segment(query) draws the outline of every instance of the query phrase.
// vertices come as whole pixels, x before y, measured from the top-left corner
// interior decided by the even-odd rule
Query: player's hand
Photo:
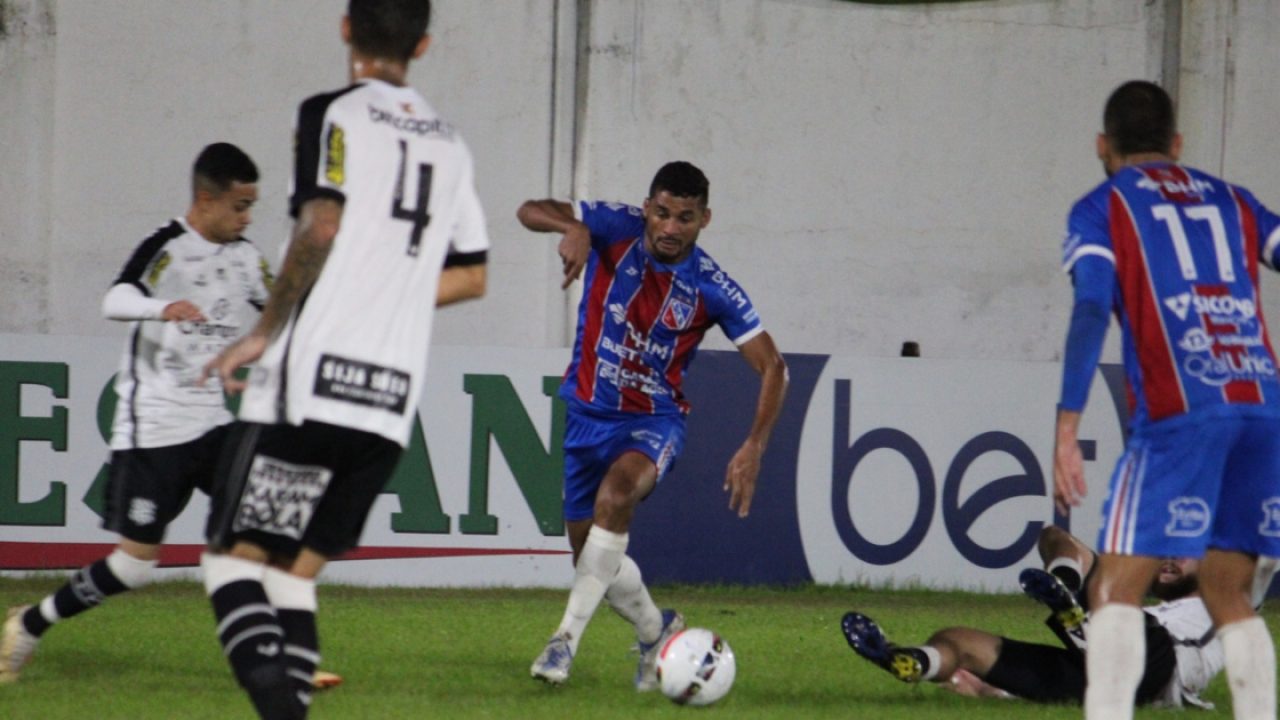
[[[236,370],[258,359],[266,349],[267,341],[264,336],[251,333],[226,348],[214,359],[204,366],[200,381],[201,386],[212,375],[218,375],[227,393],[240,393],[246,386],[247,382],[234,377]]]
[[[162,312],[162,317],[163,321],[176,322],[188,321],[195,322],[204,322],[206,318],[198,307],[189,301],[184,300],[180,300],[171,303],[166,306]]]
[[[576,223],[565,232],[558,246],[558,253],[562,261],[563,269],[563,276],[562,289],[567,289],[571,283],[579,277],[586,264],[590,251],[590,232],[584,223]]]
[[[737,511],[739,517],[744,518],[748,516],[755,490],[763,450],[758,443],[748,440],[736,451],[727,468],[723,489],[730,493],[729,508]]]
[[[1078,506],[1087,492],[1083,466],[1083,457],[1079,445],[1076,430],[1079,414],[1060,411],[1057,427],[1054,454],[1054,501],[1058,512],[1065,515],[1071,507]]]

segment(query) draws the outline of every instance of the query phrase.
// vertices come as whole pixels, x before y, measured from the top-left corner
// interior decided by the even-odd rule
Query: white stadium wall
[[[435,0],[434,44],[409,78],[468,138],[492,237],[489,294],[483,301],[445,311],[437,323],[436,415],[423,412],[426,471],[441,479],[413,513],[385,498],[370,525],[374,547],[414,546],[425,555],[337,564],[336,577],[368,582],[564,584],[569,573],[546,501],[552,427],[543,379],[562,371],[572,330],[571,295],[560,292],[556,238],[524,232],[513,217],[523,198],[573,196],[639,202],[660,163],[680,157],[701,165],[711,177],[714,219],[701,242],[748,290],[782,350],[813,372],[791,420],[792,443],[769,453],[792,480],[785,511],[734,530],[747,542],[781,532],[801,551],[740,577],[708,576],[706,567],[683,568],[666,579],[872,581],[1008,589],[1028,527],[1053,520],[1048,496],[1035,488],[1048,471],[1052,413],[1070,290],[1059,270],[1059,243],[1068,206],[1103,177],[1092,150],[1105,96],[1123,79],[1162,79],[1178,94],[1188,162],[1245,184],[1271,205],[1280,205],[1280,168],[1270,141],[1280,109],[1280,3],[1173,0],[1004,0],[896,5],[825,0]],[[105,451],[93,410],[115,363],[124,328],[99,318],[100,298],[137,242],[188,205],[190,163],[204,143],[227,139],[255,157],[264,176],[251,237],[274,259],[290,227],[285,213],[293,111],[301,97],[345,84],[345,53],[336,31],[345,0],[0,0],[0,569],[28,543],[107,543],[85,499]],[[512,382],[543,447],[523,432],[529,467],[513,468],[467,418],[485,393],[510,400],[498,375]],[[1109,388],[1097,382],[1089,421],[1098,440],[1091,472],[1096,503],[1121,440]],[[691,445],[681,472],[696,472],[735,440],[713,433],[705,454]],[[174,529],[178,543],[198,543],[198,506]],[[742,363],[708,352],[694,366],[733,372]],[[907,339],[921,344],[923,365],[893,358]],[[1267,277],[1263,303],[1280,318],[1275,278]],[[1072,526],[1088,535],[1097,519],[1081,512]],[[703,402],[691,423],[718,416]],[[867,514],[869,496],[890,512]],[[683,526],[674,506],[661,521]],[[1103,359],[1120,357],[1113,335]]]

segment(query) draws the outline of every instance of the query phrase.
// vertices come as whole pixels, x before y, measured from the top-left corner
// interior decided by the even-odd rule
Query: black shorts
[[[167,527],[186,507],[195,488],[209,495],[212,486],[214,473],[223,443],[228,433],[228,425],[214,428],[195,440],[176,445],[112,451],[109,463],[102,527],[133,541],[149,544],[161,544]]]
[[[398,444],[377,434],[308,420],[300,426],[235,422],[220,462],[206,533],[211,547],[224,550],[243,540],[285,557],[293,557],[304,547],[331,558],[357,546],[369,511],[393,473],[403,450]]]
[[[1085,655],[1074,648],[1034,644],[1002,638],[1002,647],[995,663],[984,679],[989,684],[1028,700],[1047,703],[1079,703],[1083,701],[1086,684]],[[1136,693],[1136,704],[1145,705],[1160,697],[1163,690],[1173,678],[1176,661],[1173,642],[1167,630],[1150,615],[1144,613],[1146,648],[1144,673]]]

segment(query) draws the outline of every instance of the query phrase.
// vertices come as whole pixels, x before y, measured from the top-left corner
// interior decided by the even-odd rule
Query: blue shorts
[[[1165,557],[1201,557],[1208,548],[1275,556],[1280,550],[1280,420],[1258,417],[1216,417],[1206,422],[1184,423],[1170,429],[1146,428],[1131,437],[1112,477],[1110,494],[1103,506],[1103,520],[1097,547],[1103,553]]]
[[[593,518],[596,493],[609,468],[617,458],[628,452],[640,452],[656,464],[659,483],[683,447],[685,432],[685,419],[683,415],[639,415],[622,419],[610,419],[579,412],[570,407],[567,415],[564,444],[564,518],[567,522]]]

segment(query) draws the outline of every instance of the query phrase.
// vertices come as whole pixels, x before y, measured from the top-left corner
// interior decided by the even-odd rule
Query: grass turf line
[[[875,617],[895,642],[920,642],[941,626],[968,625],[1030,641],[1053,643],[1040,608],[1024,597],[856,588],[657,587],[652,592],[660,605],[680,608],[691,626],[710,627],[729,641],[739,660],[735,688],[721,704],[699,709],[675,707],[658,693],[636,694],[631,685],[636,659],[630,627],[603,607],[585,635],[568,684],[556,689],[529,679],[528,667],[562,615],[566,593],[560,590],[470,589],[374,589],[321,584],[319,592],[322,666],[346,677],[343,687],[317,696],[310,717],[320,720],[354,718],[688,718],[690,713],[729,718],[883,718],[887,720],[1038,718],[1079,718],[1080,708],[956,697],[930,686],[906,686],[851,653],[838,628],[843,612],[853,608]],[[139,720],[170,718],[222,720],[254,717],[250,706],[236,685],[214,639],[212,614],[198,584],[172,581],[108,600],[103,606],[50,630],[20,683],[0,688],[0,718]],[[60,578],[0,579],[0,607],[33,602],[58,585]],[[1229,700],[1221,677],[1208,694],[1225,717]],[[1140,710],[1138,718],[1173,717],[1166,711]],[[1280,628],[1280,616],[1268,611],[1269,627]]]

